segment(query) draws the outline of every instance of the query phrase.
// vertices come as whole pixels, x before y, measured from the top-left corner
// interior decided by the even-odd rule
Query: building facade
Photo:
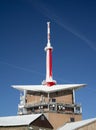
[[[93,119],[88,119],[80,121],[69,123],[64,124],[62,127],[58,128],[58,130],[96,130],[96,118],[91,118]]]

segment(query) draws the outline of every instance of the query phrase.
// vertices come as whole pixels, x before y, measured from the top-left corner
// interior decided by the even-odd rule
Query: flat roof
[[[64,90],[71,90],[81,88],[87,85],[85,84],[63,84],[65,85],[61,84],[59,85],[54,85],[50,87],[46,85],[12,85],[12,87],[18,90],[22,91],[23,90],[27,90],[35,92],[41,92],[50,93]]]

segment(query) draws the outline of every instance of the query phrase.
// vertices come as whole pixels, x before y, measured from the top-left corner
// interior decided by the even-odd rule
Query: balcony
[[[72,114],[70,113],[81,114],[82,112],[82,108],[80,104],[73,104],[63,103],[59,103],[54,100],[53,99],[53,103],[52,101],[48,102],[31,102],[33,103],[29,102],[31,103],[26,103],[24,107],[27,109],[33,110],[34,108],[34,112],[39,111],[37,112],[41,111],[46,112],[52,112],[63,113],[70,114],[68,113]]]

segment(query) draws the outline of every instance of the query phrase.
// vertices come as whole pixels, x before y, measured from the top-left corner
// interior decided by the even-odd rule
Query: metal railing
[[[82,108],[80,104],[71,104],[69,103],[70,104],[66,103],[50,102],[35,102],[33,103],[26,103],[24,107],[28,109],[30,109],[34,108],[34,110],[37,106],[39,110],[40,109],[43,109],[43,111],[45,107],[49,109],[47,111],[53,112],[64,113],[70,113],[81,114],[82,112]]]

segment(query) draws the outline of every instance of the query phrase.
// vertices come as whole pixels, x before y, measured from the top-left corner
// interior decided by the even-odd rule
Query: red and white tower
[[[82,119],[82,109],[81,105],[76,103],[75,100],[75,90],[76,90],[82,87],[86,86],[86,84],[56,84],[56,81],[53,80],[52,73],[52,55],[53,47],[51,46],[50,39],[50,22],[47,22],[47,46],[45,47],[46,55],[46,77],[45,81],[42,82],[42,85],[13,85],[12,87],[19,90],[24,92],[24,94],[20,96],[20,103],[18,106],[18,114],[21,115],[27,114],[46,113],[49,121],[53,125],[54,129],[55,130],[56,130],[64,124],[64,123],[72,121],[78,121]],[[53,119],[54,117],[54,121]]]
[[[56,82],[57,81],[53,80],[52,75],[52,53],[53,47],[51,46],[50,39],[50,22],[47,22],[47,45],[44,50],[46,51],[46,80],[42,82],[44,83],[41,83],[48,86],[52,86],[56,84]]]

